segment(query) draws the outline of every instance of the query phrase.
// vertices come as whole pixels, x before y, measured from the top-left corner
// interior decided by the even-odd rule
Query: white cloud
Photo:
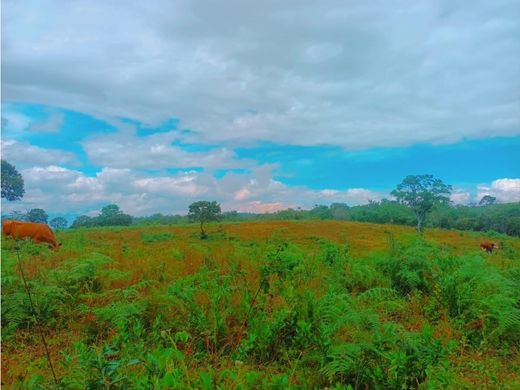
[[[472,199],[470,192],[465,191],[461,190],[457,190],[459,191],[454,191],[450,196],[450,200],[455,204],[459,204],[464,205],[470,203]]]
[[[267,165],[256,168],[250,173],[229,173],[217,180],[212,174],[203,172],[185,172],[170,176],[147,176],[129,169],[105,168],[94,177],[88,177],[79,171],[51,165],[44,167],[32,167],[21,171],[25,181],[26,194],[20,202],[1,202],[5,212],[40,207],[53,214],[70,213],[84,214],[91,213],[109,203],[117,203],[124,211],[134,215],[149,215],[156,212],[185,214],[191,202],[202,199],[218,200],[222,205],[224,210],[232,210],[256,212],[270,212],[289,207],[298,207],[309,208],[317,203],[346,202],[351,205],[365,203],[370,199],[380,199],[383,195],[363,189],[333,190],[314,190],[304,187],[290,187],[272,178],[272,166]]]
[[[488,195],[496,197],[498,202],[520,202],[520,178],[513,179],[507,178],[503,178],[495,180],[489,185],[480,185],[478,188],[477,197],[477,201],[481,200],[483,196]]]
[[[104,168],[94,176],[90,177],[79,171],[55,165],[33,167],[20,170],[25,182],[26,193],[21,202],[2,202],[3,212],[40,207],[53,214],[75,213],[80,214],[92,213],[108,203],[117,203],[124,211],[134,215],[149,215],[157,212],[186,214],[190,202],[203,199],[215,200],[221,203],[224,210],[233,210],[255,212],[271,212],[290,207],[312,208],[316,204],[330,204],[336,202],[343,202],[352,206],[367,203],[371,200],[377,201],[389,196],[388,193],[377,192],[362,188],[316,190],[301,186],[289,186],[273,178],[274,165],[265,165],[252,169],[250,173],[228,173],[219,179],[207,172],[186,171],[173,175],[150,176],[140,172],[125,168]],[[489,185],[481,185],[474,189],[457,189],[450,198],[456,203],[466,204],[472,200],[471,192],[477,192],[476,202],[484,195],[496,196],[499,202],[520,201],[520,179],[496,179]]]
[[[138,119],[151,124],[173,117],[180,119],[181,126],[196,131],[191,137],[198,142],[252,143],[259,140],[302,145],[334,144],[349,148],[402,145],[420,142],[454,142],[463,138],[520,134],[520,90],[514,80],[520,80],[520,24],[515,0],[435,2],[342,0],[310,1],[209,2],[189,0],[142,2],[47,1],[6,1],[2,10],[3,22],[2,31],[3,99],[66,107],[105,118],[124,117]],[[99,160],[111,160],[105,153],[92,155]],[[223,151],[215,160],[226,160],[230,157]]]
[[[247,199],[251,196],[251,193],[247,188],[243,188],[238,191],[236,191],[234,196],[234,200],[241,201]]]
[[[5,108],[2,103],[2,130],[3,134],[8,133],[13,136],[23,134],[25,130],[29,127],[32,121],[30,117],[18,112],[13,111]]]
[[[133,130],[131,128],[122,130],[115,134],[93,136],[82,143],[91,163],[106,167],[121,168],[150,169],[201,167],[215,169],[224,168],[245,168],[253,163],[249,160],[237,160],[234,152],[224,148],[214,149],[203,152],[189,152],[171,144],[179,138],[179,132],[171,131],[139,137],[134,134]]]
[[[263,203],[260,201],[254,201],[247,204],[243,205],[240,211],[244,212],[257,213],[271,213],[282,210],[288,207],[282,203],[278,202],[268,203]]]
[[[2,158],[9,161],[18,167],[26,167],[36,165],[59,165],[68,164],[77,165],[78,163],[76,156],[72,153],[56,149],[48,149],[35,146],[23,141],[18,141],[10,139],[2,139],[1,144]]]

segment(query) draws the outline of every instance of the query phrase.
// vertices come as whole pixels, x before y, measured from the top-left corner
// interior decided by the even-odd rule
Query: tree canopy
[[[484,206],[496,204],[497,198],[490,195],[486,195],[484,196],[483,196],[479,203],[479,206]]]
[[[63,217],[57,217],[50,220],[49,224],[53,229],[58,230],[64,229],[66,228],[68,224],[67,220]]]
[[[13,165],[4,160],[1,160],[1,197],[5,198],[9,201],[13,201],[20,200],[23,196],[25,192],[24,185],[23,177],[16,169]]]
[[[30,222],[45,223],[47,223],[48,217],[48,215],[43,209],[39,208],[34,208],[29,211],[26,215],[26,220]]]
[[[118,215],[122,214],[122,212],[117,204],[109,204],[101,209],[101,213],[100,216],[105,218],[109,218]]]
[[[221,216],[221,208],[219,204],[215,201],[199,201],[192,203],[189,207],[189,211],[188,216],[190,220],[194,221],[198,221],[200,224],[201,238],[206,238],[207,236],[204,230],[203,225],[205,222],[218,220]]]
[[[105,226],[126,226],[131,225],[133,220],[131,215],[123,213],[120,209],[118,205],[114,204],[109,204],[101,209],[99,216],[93,217],[83,215],[76,218],[71,227],[74,228],[84,227]]]
[[[432,175],[409,175],[390,193],[396,198],[398,202],[410,208],[415,214],[417,221],[417,230],[422,232],[424,220],[427,214],[431,212],[435,204],[444,203],[448,203],[452,187],[443,183],[442,180],[436,178]]]

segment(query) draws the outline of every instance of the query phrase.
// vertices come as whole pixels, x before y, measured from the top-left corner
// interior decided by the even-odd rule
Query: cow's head
[[[57,243],[53,243],[49,244],[49,248],[55,251],[59,249],[62,245],[62,243],[55,242]]]

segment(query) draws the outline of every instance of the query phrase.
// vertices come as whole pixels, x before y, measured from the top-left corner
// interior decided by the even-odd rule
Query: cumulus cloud
[[[252,201],[242,206],[241,211],[245,212],[256,213],[271,213],[282,210],[289,207],[280,202],[264,203],[260,201]]]
[[[3,207],[7,211],[40,207],[52,213],[78,213],[87,214],[100,209],[104,204],[117,203],[124,211],[134,215],[148,215],[156,212],[185,214],[191,202],[205,198],[219,201],[225,210],[233,210],[253,212],[271,212],[290,207],[298,207],[309,208],[318,203],[346,202],[351,205],[365,203],[371,199],[380,199],[383,195],[365,189],[329,190],[322,191],[301,187],[290,187],[272,178],[273,166],[261,166],[248,173],[229,173],[221,178],[216,178],[209,173],[188,171],[169,176],[148,176],[129,169],[104,168],[93,177],[88,177],[83,172],[53,165],[43,167],[34,167],[21,170],[25,182],[26,194],[21,202],[3,202]]]
[[[76,156],[73,153],[57,149],[50,149],[38,147],[27,142],[9,139],[1,141],[2,158],[7,160],[19,167],[26,167],[36,165],[59,165],[68,164],[77,165],[78,163]]]
[[[82,143],[90,161],[100,166],[119,168],[148,169],[157,169],[177,167],[187,168],[192,167],[199,167],[216,169],[223,168],[245,168],[253,163],[249,160],[237,160],[234,152],[225,148],[220,148],[202,152],[189,152],[171,144],[179,139],[179,132],[172,131],[144,136],[136,136],[132,131],[124,130],[114,134],[93,136]]]
[[[85,214],[92,213],[109,203],[117,203],[124,211],[136,216],[149,215],[157,212],[185,214],[191,202],[202,199],[211,199],[220,202],[224,210],[235,210],[249,212],[272,212],[291,207],[311,208],[316,204],[329,204],[342,201],[350,206],[367,203],[372,200],[377,201],[389,196],[387,192],[377,192],[362,188],[316,190],[303,186],[289,186],[273,178],[273,171],[277,166],[266,165],[255,168],[246,173],[238,173],[230,172],[219,179],[207,172],[186,171],[171,175],[149,176],[141,172],[125,168],[104,168],[94,176],[90,177],[79,171],[55,165],[26,168],[21,170],[25,183],[26,193],[21,202],[2,202],[4,212],[40,207],[54,214],[70,213]],[[506,178],[494,180],[490,185],[481,185],[476,188],[476,202],[486,195],[495,196],[499,202],[507,202],[520,201],[520,179],[511,179]],[[459,189],[453,193],[451,199],[455,203],[466,204],[472,200],[471,191]]]
[[[461,190],[458,190],[453,192],[450,196],[450,201],[457,205],[457,204],[464,205],[470,203],[472,199],[470,192]]]
[[[479,201],[486,195],[496,197],[497,201],[502,203],[513,202],[520,202],[520,178],[512,179],[508,178],[494,180],[490,185],[480,185],[478,188],[477,197],[477,201]]]
[[[198,142],[241,144],[264,140],[279,143],[307,145],[333,144],[352,149],[411,144],[421,142],[441,143],[457,141],[465,137],[481,137],[518,134],[520,130],[520,90],[514,80],[520,80],[520,23],[517,17],[517,2],[513,0],[479,1],[355,1],[328,0],[321,2],[308,1],[212,2],[188,0],[145,2],[106,2],[45,0],[36,2],[5,2],[3,9],[3,99],[60,106],[106,118],[123,117],[137,119],[152,124],[173,117],[179,119],[182,127],[192,129],[191,138]],[[116,26],[112,15],[118,15]]]

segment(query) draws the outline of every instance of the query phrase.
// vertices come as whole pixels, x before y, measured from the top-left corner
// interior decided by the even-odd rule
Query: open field
[[[197,225],[86,229],[58,232],[61,249],[53,253],[43,245],[21,244],[20,254],[61,387],[73,389],[194,388],[208,389],[289,388],[322,388],[387,389],[420,388],[431,389],[520,388],[520,239],[504,236],[429,229],[421,239],[412,228],[350,222],[281,222],[208,224],[209,239],[200,241]],[[2,383],[8,388],[53,388],[53,380],[18,270],[13,241],[2,240]],[[501,249],[490,255],[478,249],[483,238],[501,242]]]

